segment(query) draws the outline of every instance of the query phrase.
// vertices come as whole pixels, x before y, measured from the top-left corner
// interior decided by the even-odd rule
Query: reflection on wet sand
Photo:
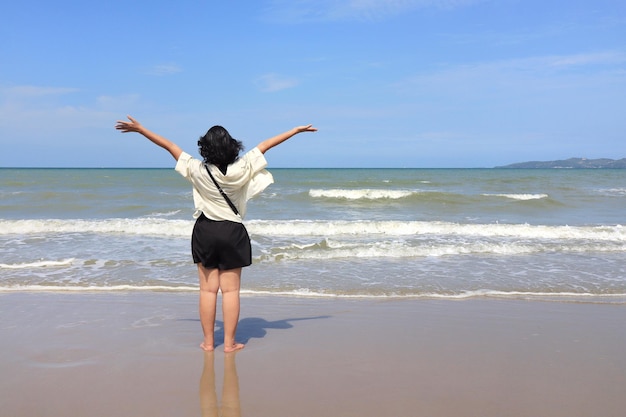
[[[235,361],[236,353],[229,353],[224,355],[224,370],[221,406],[218,404],[215,380],[215,354],[213,351],[204,353],[204,366],[202,375],[200,381],[200,401],[202,417],[237,417],[241,416],[239,393],[239,384]]]

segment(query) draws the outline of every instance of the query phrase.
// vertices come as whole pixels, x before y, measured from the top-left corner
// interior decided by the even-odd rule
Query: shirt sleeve
[[[263,153],[259,149],[255,147],[244,156],[252,168],[253,174],[246,191],[245,197],[246,201],[256,196],[266,189],[271,184],[274,182],[272,174],[265,169],[267,162]]]
[[[185,178],[190,179],[190,164],[193,159],[191,155],[183,151],[179,157],[175,167],[175,170],[179,173]]]

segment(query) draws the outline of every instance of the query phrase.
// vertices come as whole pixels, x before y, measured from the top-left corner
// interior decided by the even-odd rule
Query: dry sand
[[[0,293],[0,413],[3,417],[84,416],[242,416],[246,417],[313,416],[604,416],[623,416],[626,412],[626,305],[482,299],[458,301],[424,300],[336,300],[303,298],[243,297],[238,339],[248,345],[241,352],[225,355],[220,348],[208,355],[199,349],[201,333],[194,293],[59,294]]]

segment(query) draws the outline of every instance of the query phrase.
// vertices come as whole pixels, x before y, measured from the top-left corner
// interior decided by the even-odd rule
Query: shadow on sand
[[[331,316],[326,315],[321,316],[294,318],[272,321],[268,321],[262,318],[254,317],[240,319],[237,329],[236,340],[241,343],[247,344],[252,338],[264,338],[267,334],[267,329],[289,329],[294,327],[293,322],[308,320],[313,320],[330,318]],[[215,340],[217,345],[223,342],[224,337],[223,322],[219,321],[216,321]]]

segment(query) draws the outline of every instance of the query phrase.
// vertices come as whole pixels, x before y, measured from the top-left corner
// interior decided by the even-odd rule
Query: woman
[[[199,312],[205,339],[200,346],[204,351],[212,351],[214,347],[214,332],[218,291],[222,291],[222,303],[224,327],[224,352],[231,352],[242,349],[244,345],[234,341],[240,312],[240,284],[242,268],[251,264],[251,253],[250,240],[242,221],[245,214],[247,201],[265,189],[274,179],[265,169],[267,162],[264,156],[265,152],[299,133],[318,131],[312,125],[300,126],[261,142],[253,149],[240,158],[239,154],[243,147],[242,142],[235,140],[222,126],[214,126],[197,142],[203,161],[192,157],[171,141],[147,129],[132,117],[128,116],[129,121],[117,121],[115,128],[123,133],[136,132],[168,151],[177,162],[175,170],[192,183],[195,211],[193,216],[196,220],[192,236],[192,256],[197,266],[200,284]]]

